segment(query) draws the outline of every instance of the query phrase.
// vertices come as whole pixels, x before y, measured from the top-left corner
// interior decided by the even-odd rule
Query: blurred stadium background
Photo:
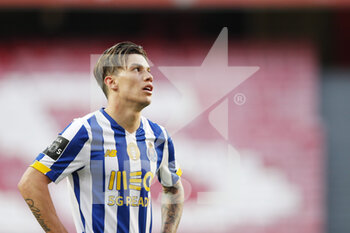
[[[54,1],[32,0],[0,0],[0,233],[24,232],[29,233],[42,232],[17,191],[17,183],[28,165],[72,119],[99,108],[103,103],[90,72],[94,54],[98,54],[117,42],[127,40],[142,44],[148,52],[156,84],[154,103],[145,113],[152,119],[177,130],[173,135],[179,160],[184,172],[183,179],[186,191],[186,203],[182,221],[179,228],[179,233],[238,233],[350,233],[350,171],[349,167],[350,97],[350,1],[290,0],[286,1],[264,0],[146,0],[58,0]],[[231,85],[230,81],[220,79],[221,70],[200,66],[224,27],[228,30],[228,67],[259,67],[258,71],[238,86],[222,92],[218,83]],[[57,185],[49,185],[60,216],[70,232],[75,232],[64,181]],[[152,192],[154,204],[154,232],[159,232],[160,219],[159,208],[159,184],[155,183]],[[203,82],[193,82],[193,67],[200,67]],[[167,70],[189,68],[186,76],[174,76]],[[186,100],[178,104],[183,95]],[[171,120],[175,114],[177,121]]]

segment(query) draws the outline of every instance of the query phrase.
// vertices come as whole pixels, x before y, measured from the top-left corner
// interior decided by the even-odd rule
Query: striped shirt
[[[111,233],[150,233],[152,228],[152,215],[150,185],[155,174],[163,186],[173,186],[179,179],[181,175],[181,170],[176,163],[173,143],[166,130],[160,126],[141,116],[140,127],[133,133],[128,133],[102,109],[81,118],[77,118],[60,133],[58,137],[44,152],[39,154],[31,166],[40,171],[56,183],[60,182],[63,178],[68,177],[73,215],[77,231],[87,233],[93,232],[98,233],[102,232]]]

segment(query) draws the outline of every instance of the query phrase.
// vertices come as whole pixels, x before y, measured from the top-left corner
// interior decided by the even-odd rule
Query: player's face
[[[151,99],[153,88],[152,81],[153,83],[153,77],[150,72],[150,67],[146,59],[142,55],[136,54],[131,54],[127,56],[126,62],[126,66],[125,70],[120,71],[116,77],[116,80],[118,84],[118,98],[131,102],[139,104],[143,107],[147,106],[151,103]]]

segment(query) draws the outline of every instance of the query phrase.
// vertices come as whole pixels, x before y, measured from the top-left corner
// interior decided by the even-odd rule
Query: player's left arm
[[[181,180],[178,180],[176,184],[175,185],[171,187],[167,187],[163,186],[162,201],[161,210],[162,218],[162,222],[161,233],[175,233],[177,230],[181,217],[183,209],[184,197],[184,192]]]

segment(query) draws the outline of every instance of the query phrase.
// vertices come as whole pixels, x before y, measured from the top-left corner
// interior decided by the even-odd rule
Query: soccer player
[[[103,233],[150,233],[152,228],[152,217],[150,189],[151,180],[156,174],[163,187],[162,200],[162,223],[161,232],[176,232],[182,213],[184,197],[183,189],[180,178],[181,171],[176,162],[173,143],[166,130],[161,126],[141,116],[141,110],[150,104],[153,90],[153,78],[151,74],[146,54],[142,47],[130,42],[123,42],[115,45],[104,52],[95,66],[94,74],[108,101],[107,107],[91,113],[83,117],[75,119],[60,133],[55,141],[37,157],[24,174],[18,185],[20,192],[34,215],[45,232],[67,232],[57,215],[48,190],[48,184],[52,181],[57,183],[67,176],[69,185],[74,220],[77,232],[82,233]]]

